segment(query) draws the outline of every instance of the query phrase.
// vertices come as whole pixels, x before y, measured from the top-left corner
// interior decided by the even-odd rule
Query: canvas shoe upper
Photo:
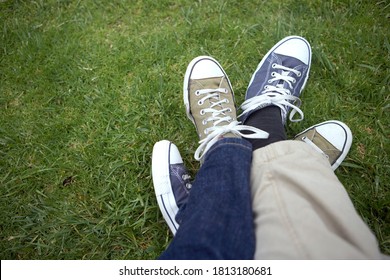
[[[178,212],[187,202],[190,190],[192,186],[190,180],[191,178],[184,164],[178,149],[174,144],[166,140],[164,140],[156,143],[153,148],[152,161],[152,173],[154,189],[160,210],[165,220],[173,234],[175,235],[180,223],[176,218]]]
[[[206,56],[200,56],[192,60],[188,66],[185,74],[183,86],[183,97],[188,118],[193,122],[195,126],[200,139],[200,145],[195,153],[195,159],[201,160],[212,145],[223,136],[228,137],[267,138],[269,134],[257,128],[241,125],[237,121],[233,90],[229,78],[219,63],[214,58]]]
[[[258,65],[249,83],[246,94],[245,101],[241,106],[243,112],[239,117],[243,123],[253,111],[272,105],[277,106],[281,108],[282,120],[285,125],[287,116],[290,108],[293,108],[290,115],[290,121],[299,121],[303,119],[303,113],[299,108],[301,102],[299,97],[307,82],[311,64],[311,49],[310,45],[304,38],[296,36],[290,36],[283,39],[270,49]],[[298,119],[292,119],[297,111],[302,116]]]
[[[344,123],[335,120],[331,120],[315,125],[296,135],[294,139],[303,141],[328,158],[330,165],[334,171],[342,162],[345,158],[349,151],[352,143],[352,135],[351,131],[348,126]]]

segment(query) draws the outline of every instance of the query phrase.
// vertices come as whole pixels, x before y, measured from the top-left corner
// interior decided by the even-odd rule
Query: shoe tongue
[[[238,136],[233,133],[230,132],[225,134],[222,136],[225,138],[240,138],[240,136]]]
[[[279,55],[279,59],[281,59],[281,64],[286,67],[290,68],[294,68],[298,65],[303,65],[304,63],[300,60],[296,58],[288,56],[283,55]]]
[[[279,88],[284,88],[286,86],[286,82],[283,80],[279,80],[278,84],[275,86]],[[281,75],[284,76],[289,76],[287,75],[291,72],[289,71],[285,71],[283,69]]]

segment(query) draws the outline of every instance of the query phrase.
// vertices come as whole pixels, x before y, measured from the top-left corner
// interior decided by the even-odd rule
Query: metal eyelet
[[[297,76],[300,77],[301,77],[301,72],[298,72]]]
[[[195,90],[195,95],[198,96],[200,95],[200,91],[198,89],[196,92]]]
[[[203,115],[201,116],[205,115],[205,112],[203,108],[200,112],[200,115]]]
[[[204,102],[201,100],[199,100],[198,103],[199,106],[202,106]]]
[[[272,68],[276,68],[276,63],[273,63],[272,66]]]

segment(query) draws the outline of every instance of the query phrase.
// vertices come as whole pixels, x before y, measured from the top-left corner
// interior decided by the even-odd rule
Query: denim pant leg
[[[215,143],[208,152],[204,162],[197,175],[190,194],[187,205],[181,216],[182,220],[180,227],[170,245],[161,255],[159,259],[253,259],[255,243],[250,187],[250,174],[252,155],[252,148],[250,143],[240,138],[224,138]]]

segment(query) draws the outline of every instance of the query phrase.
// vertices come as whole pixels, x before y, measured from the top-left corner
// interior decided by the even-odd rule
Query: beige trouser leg
[[[254,151],[252,164],[251,183],[256,236],[256,246],[255,259],[382,259],[375,237],[357,213],[346,191],[333,172],[326,158],[305,143],[298,141],[284,141],[275,143]]]

